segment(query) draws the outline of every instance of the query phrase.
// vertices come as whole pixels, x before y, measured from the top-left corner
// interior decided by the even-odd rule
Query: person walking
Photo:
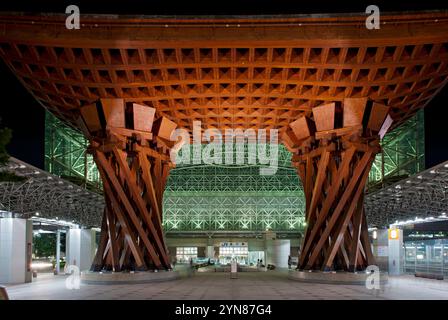
[[[189,276],[191,277],[193,275],[194,271],[193,259],[191,258],[190,257],[190,261]]]

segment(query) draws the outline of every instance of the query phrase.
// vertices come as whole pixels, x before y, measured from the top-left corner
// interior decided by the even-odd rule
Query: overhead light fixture
[[[31,265],[31,267],[33,270],[38,269],[42,269],[49,268],[53,266],[53,264],[49,262],[33,262]]]

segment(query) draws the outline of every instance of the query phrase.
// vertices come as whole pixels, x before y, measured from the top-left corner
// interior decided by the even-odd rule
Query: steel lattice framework
[[[367,216],[372,226],[385,226],[394,223],[398,220],[412,220],[416,217],[420,218],[431,217],[436,217],[440,215],[445,215],[448,211],[448,162],[445,162],[405,179],[399,181],[387,187],[370,194],[366,199],[365,204]]]
[[[302,186],[290,162],[291,154],[283,146],[279,146],[278,153],[279,159],[277,172],[273,175],[259,175],[260,165],[247,165],[247,152],[248,146],[246,146],[245,155],[245,165],[240,166],[234,165],[230,166],[204,165],[197,166],[181,165],[171,171],[164,197],[164,221],[165,231],[263,231],[267,229],[277,231],[297,231],[304,228],[304,202]]]
[[[369,191],[377,189],[419,172],[423,170],[425,166],[424,122],[424,111],[419,111],[415,116],[387,134],[381,142],[382,149],[373,162],[369,177],[369,183],[368,187]]]
[[[68,221],[73,221],[78,224],[85,226],[99,226],[101,221],[101,212],[103,211],[104,201],[102,195],[92,192],[54,175],[34,167],[15,158],[10,158],[8,165],[0,169],[14,172],[17,176],[24,177],[25,181],[15,182],[0,182],[0,210],[10,212],[18,216],[27,218],[39,212],[41,217],[52,219],[58,218]]]
[[[77,184],[82,185],[91,189],[99,191],[101,188],[101,182],[100,177],[92,156],[86,152],[88,145],[88,141],[80,132],[69,127],[46,111],[45,122],[45,170]]]

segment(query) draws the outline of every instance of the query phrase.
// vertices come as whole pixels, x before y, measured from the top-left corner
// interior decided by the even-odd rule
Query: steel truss
[[[69,180],[76,184],[85,186],[90,189],[99,191],[102,188],[99,174],[92,156],[86,152],[88,146],[88,142],[80,132],[71,128],[63,123],[58,119],[48,112],[46,112],[45,121],[45,170],[59,176]]]
[[[73,221],[83,226],[99,226],[101,221],[101,212],[103,211],[104,203],[103,197],[96,193],[89,191],[49,173],[34,167],[15,158],[10,158],[8,165],[0,169],[14,172],[18,176],[25,177],[25,181],[15,182],[0,182],[0,210],[13,213],[17,217],[29,218],[37,212],[43,217],[50,219],[54,219],[59,218],[60,220]]]
[[[387,134],[381,142],[382,150],[376,157],[369,175],[369,182],[368,186],[369,190],[373,191],[421,171],[425,166],[424,150],[425,146],[424,141],[424,112],[421,110],[413,117]]]
[[[304,204],[303,191],[294,169],[291,165],[291,155],[281,144],[278,149],[278,169],[274,175],[260,175],[260,169],[263,165],[248,165],[248,151],[251,147],[246,144],[243,150],[244,165],[180,165],[171,171],[164,197],[164,226],[166,231],[193,231],[197,230],[218,231],[224,230],[231,231],[262,231],[267,230],[282,231],[293,231],[302,230],[304,226]],[[223,146],[223,160],[227,156]],[[235,145],[232,152],[235,157],[236,149]]]
[[[370,194],[366,199],[365,205],[369,222],[372,226],[385,226],[394,223],[398,220],[405,220],[417,218],[436,217],[442,214],[446,214],[448,210],[448,161],[447,161],[396,183]]]

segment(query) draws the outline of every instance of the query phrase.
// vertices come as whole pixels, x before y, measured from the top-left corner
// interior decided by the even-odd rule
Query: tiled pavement
[[[184,300],[219,299],[279,299],[284,300],[291,299],[295,300],[308,299],[448,299],[448,281],[442,281],[416,278],[409,276],[391,277],[388,284],[377,293],[367,290],[364,286],[348,285],[335,285],[303,283],[287,279],[287,272],[273,271],[268,272],[238,273],[238,279],[230,279],[229,273],[197,273],[191,277],[183,276],[177,280],[165,282],[125,285],[95,285],[81,284],[80,290],[67,290],[65,284],[66,276],[57,276],[40,274],[33,283],[8,286],[7,288],[10,299],[48,299],[52,300],[63,299],[168,299]]]

